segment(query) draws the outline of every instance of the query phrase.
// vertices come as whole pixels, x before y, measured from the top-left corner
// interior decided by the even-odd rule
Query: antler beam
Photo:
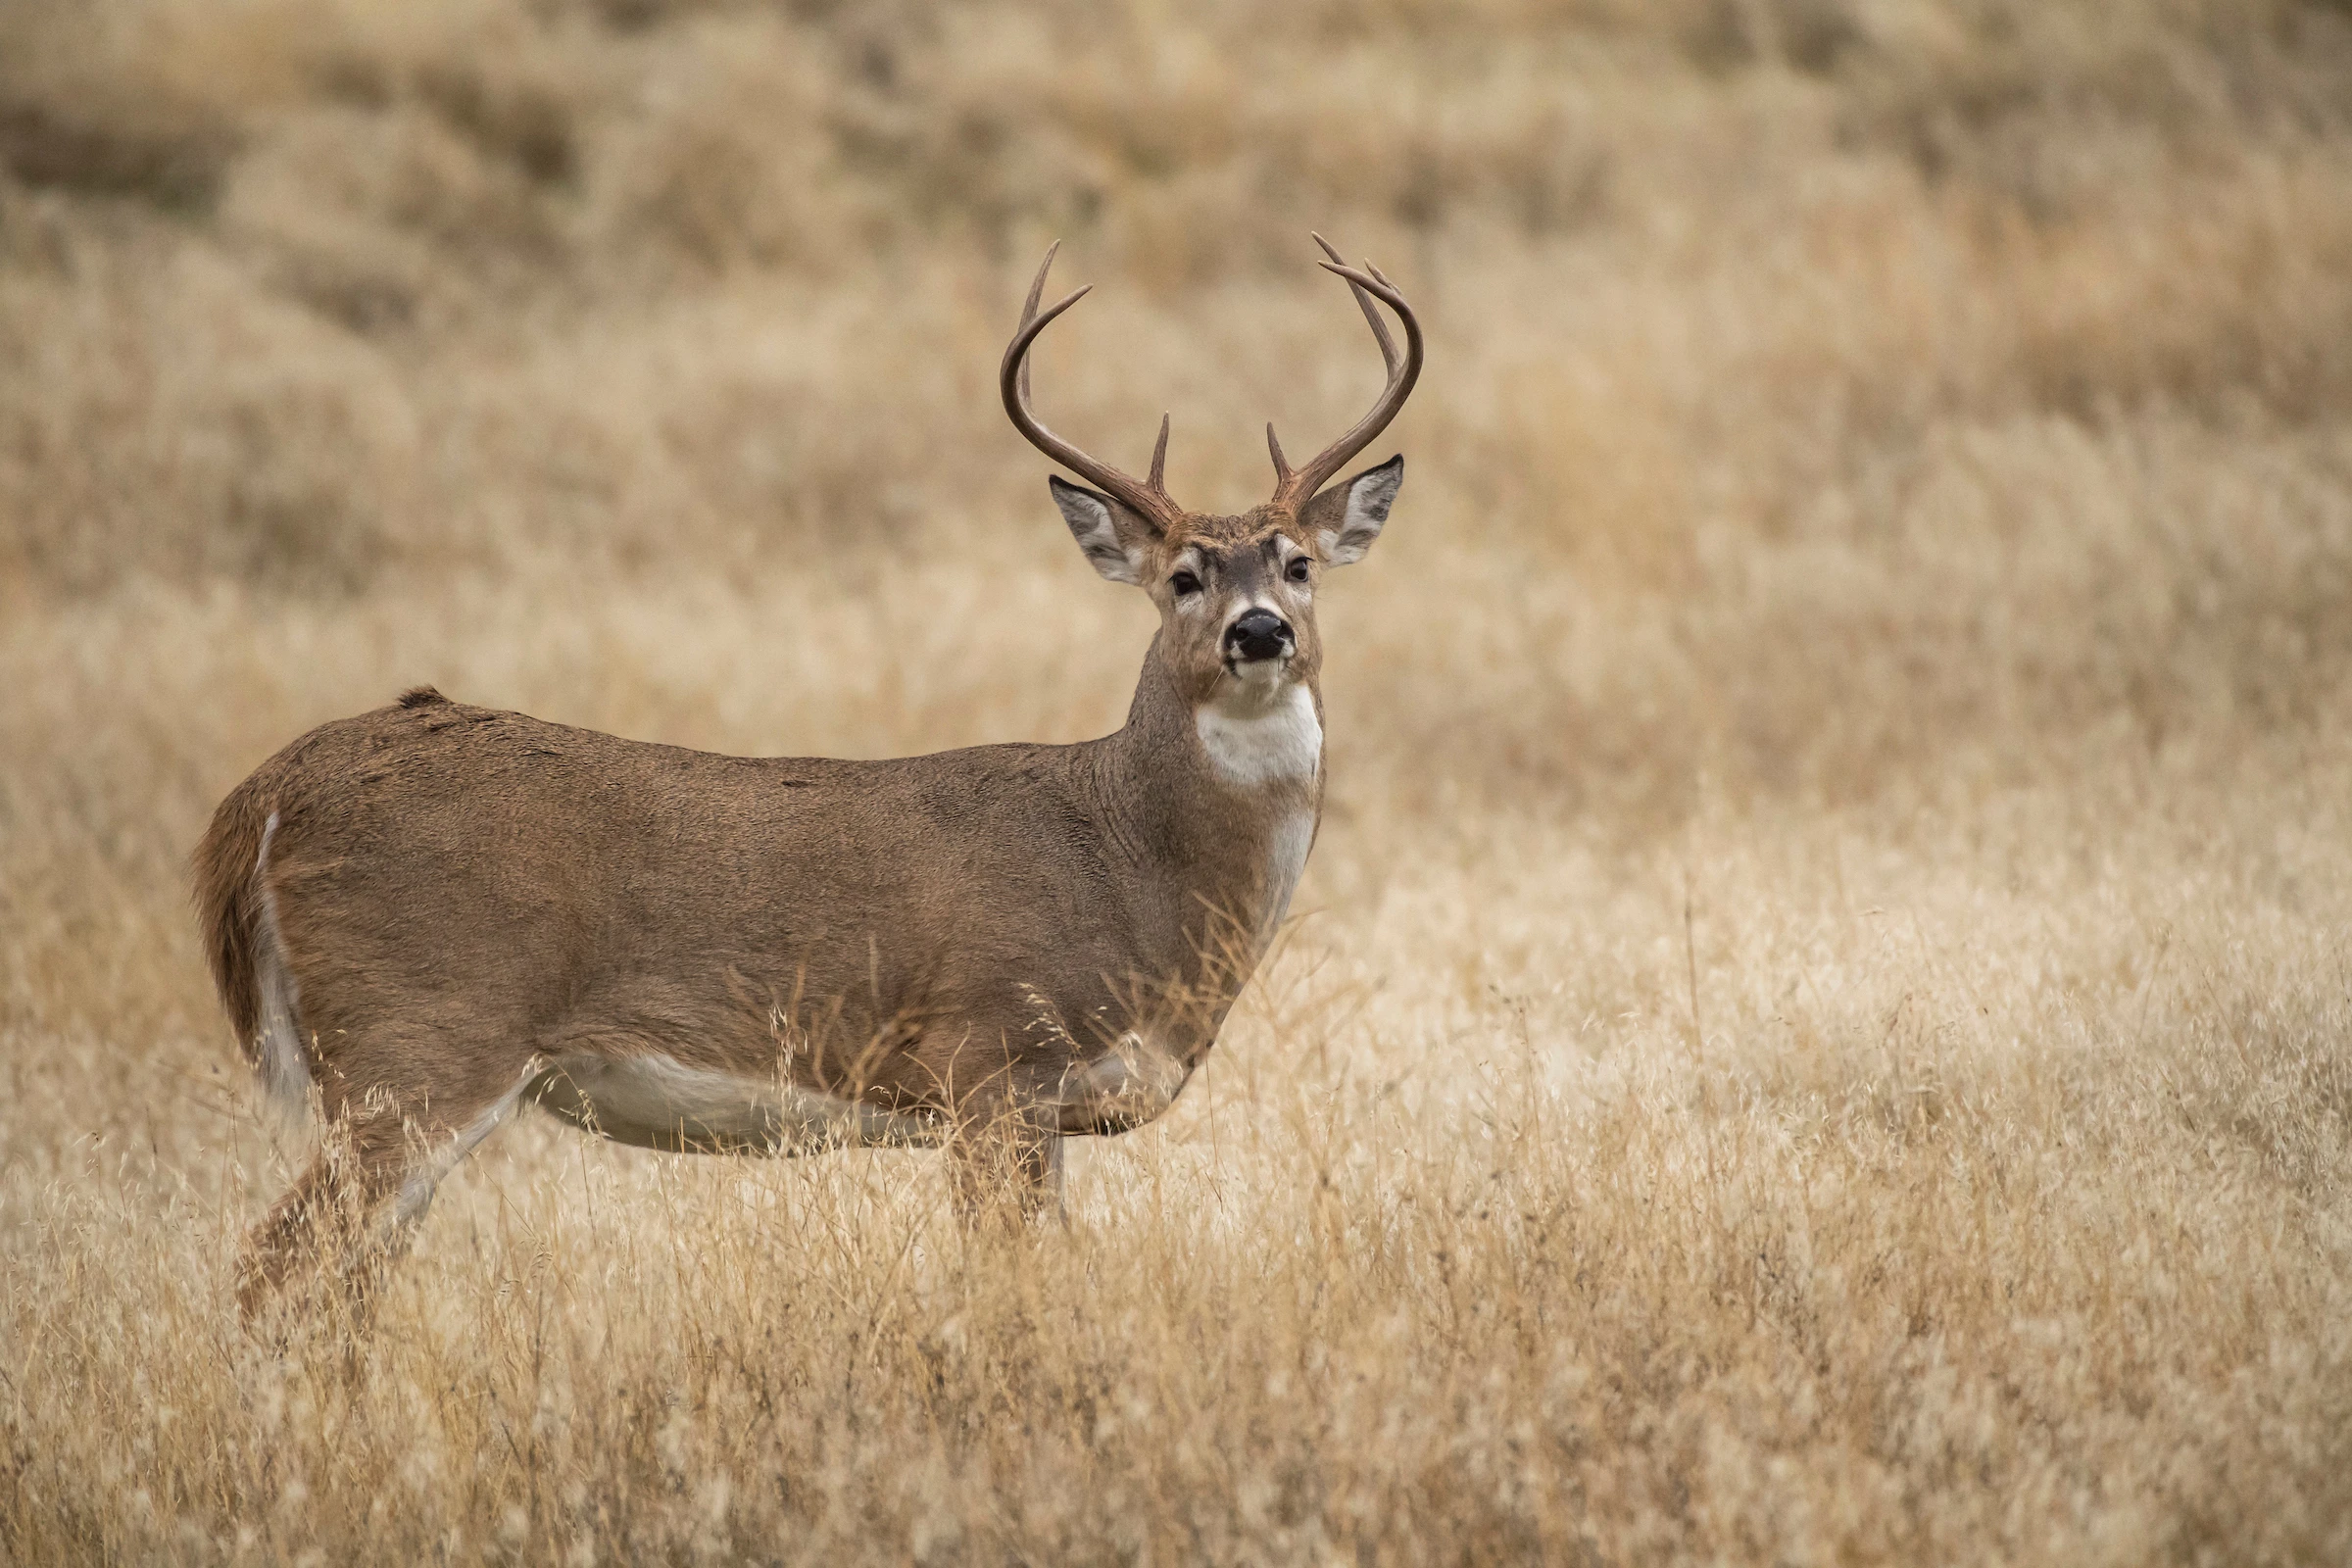
[[[1041,312],[1039,308],[1046,279],[1060,243],[1056,241],[1049,248],[1028,293],[1019,323],[1002,361],[1000,380],[1004,406],[1014,426],[1045,455],[1107,494],[1164,533],[1184,513],[1164,489],[1164,461],[1170,423],[1164,415],[1147,482],[1138,480],[1112,466],[1087,454],[1047,427],[1030,410],[1027,352],[1044,327],[1087,294],[1092,285],[1082,287]]]
[[[1375,336],[1389,375],[1388,383],[1376,405],[1357,424],[1304,466],[1295,470],[1287,464],[1270,422],[1266,433],[1277,476],[1274,504],[1296,511],[1390,424],[1411,392],[1423,364],[1423,336],[1418,319],[1401,294],[1378,268],[1367,261],[1361,270],[1346,265],[1337,251],[1317,233],[1312,237],[1330,260],[1318,264],[1347,280]],[[1396,345],[1374,305],[1375,298],[1396,314],[1403,328],[1406,340],[1401,362]]]

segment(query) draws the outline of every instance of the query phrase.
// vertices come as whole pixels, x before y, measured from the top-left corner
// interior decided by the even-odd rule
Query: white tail
[[[299,1116],[307,1106],[312,1081],[297,1024],[299,989],[286,962],[275,916],[275,901],[269,879],[270,847],[280,820],[274,811],[267,818],[253,872],[253,889],[260,915],[255,955],[259,1030],[258,1053],[265,1086],[270,1099],[290,1113]]]

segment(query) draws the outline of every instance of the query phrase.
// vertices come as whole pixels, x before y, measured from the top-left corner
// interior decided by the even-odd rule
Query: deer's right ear
[[[1049,484],[1055,503],[1078,545],[1101,576],[1114,582],[1141,586],[1144,555],[1141,525],[1109,497],[1050,475]]]

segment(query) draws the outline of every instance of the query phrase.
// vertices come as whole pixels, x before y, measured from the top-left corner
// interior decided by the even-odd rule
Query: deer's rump
[[[197,902],[221,1001],[249,1052],[267,1035],[270,962],[283,962],[301,1050],[312,1073],[342,1073],[345,1091],[405,1090],[428,1061],[442,1077],[461,1063],[460,1099],[502,1092],[533,1058],[581,1062],[658,1055],[685,1069],[774,1080],[781,1061],[795,1079],[892,1110],[942,1106],[975,1047],[1002,1068],[1058,1071],[1069,1050],[1020,1027],[1051,973],[1094,975],[1048,1003],[1076,1013],[1107,1004],[1102,978],[1131,969],[1131,956],[1086,954],[1086,933],[1113,927],[1083,811],[1064,787],[1069,748],[995,747],[889,764],[725,757],[629,741],[416,693],[396,706],[318,727],[269,760],[224,800],[195,857]],[[991,915],[1012,907],[1053,911],[1052,928]]]

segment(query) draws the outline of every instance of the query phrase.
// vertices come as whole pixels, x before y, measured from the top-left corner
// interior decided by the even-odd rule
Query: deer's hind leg
[[[270,1306],[307,1263],[318,1286],[365,1286],[372,1260],[368,1227],[399,1180],[399,1171],[368,1152],[342,1127],[331,1125],[309,1165],[246,1237],[238,1263],[237,1295],[241,1315],[250,1324]]]
[[[247,1237],[239,1264],[237,1293],[242,1315],[250,1322],[301,1272],[313,1272],[318,1284],[363,1306],[384,1267],[405,1251],[414,1227],[428,1206],[439,1181],[513,1114],[538,1076],[534,1059],[489,1078],[478,1072],[448,1073],[443,1084],[353,1091],[329,1074],[342,1092],[323,1096],[324,1135],[310,1165]]]

